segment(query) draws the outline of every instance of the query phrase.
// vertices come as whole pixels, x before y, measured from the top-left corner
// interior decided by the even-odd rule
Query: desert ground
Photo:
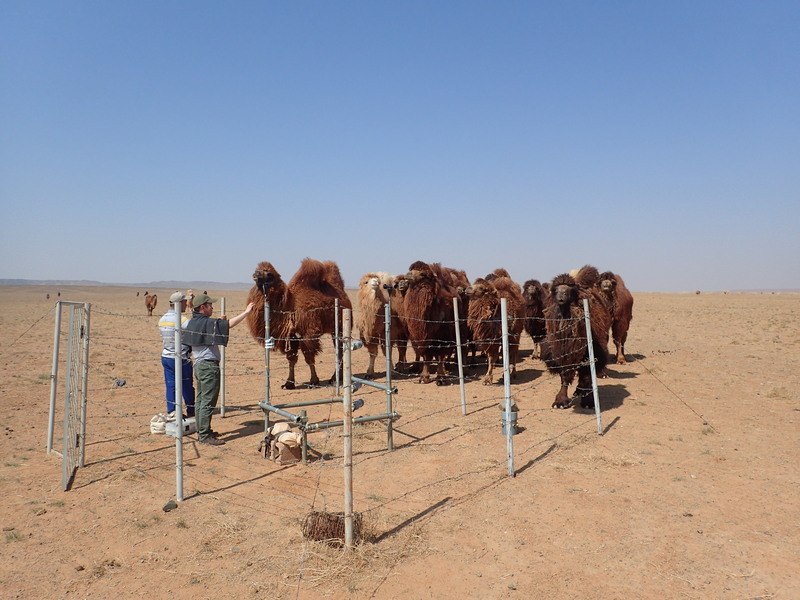
[[[152,317],[146,316],[142,288],[0,286],[1,409],[2,423],[0,596],[5,598],[346,599],[757,599],[800,599],[800,468],[798,439],[800,416],[800,294],[635,293],[634,316],[626,349],[628,364],[610,366],[599,384],[603,434],[599,436],[594,411],[551,409],[559,379],[547,373],[523,334],[523,358],[509,390],[519,409],[519,433],[513,436],[515,477],[510,477],[498,406],[504,399],[504,385],[482,386],[477,368],[466,369],[466,415],[462,415],[461,386],[419,385],[412,376],[396,376],[394,450],[388,451],[386,426],[379,421],[353,427],[353,505],[362,518],[361,537],[353,550],[304,539],[300,526],[311,511],[341,511],[345,497],[341,427],[308,434],[313,449],[308,464],[276,464],[257,452],[264,430],[265,350],[250,338],[246,323],[234,329],[226,352],[225,413],[212,419],[227,444],[216,448],[198,444],[194,435],[184,438],[183,499],[174,510],[163,510],[177,496],[175,439],[150,433],[150,418],[166,409],[157,322],[172,290],[156,289],[160,302]],[[56,299],[91,303],[85,459],[69,491],[62,491],[62,456],[46,452]],[[271,354],[270,399],[274,404],[337,397],[335,388],[282,390],[286,358]],[[385,413],[386,394],[364,387],[353,396],[365,400],[357,415]],[[246,291],[207,290],[225,298],[229,317],[244,310]],[[313,422],[342,418],[340,403],[309,407]],[[334,369],[333,345],[327,339],[317,367],[326,378]],[[55,450],[62,448],[63,385],[61,381],[56,406]],[[366,371],[367,354],[362,348],[351,355],[356,376]],[[385,381],[385,361],[378,357],[378,382]],[[301,359],[297,377],[307,382],[308,371]]]

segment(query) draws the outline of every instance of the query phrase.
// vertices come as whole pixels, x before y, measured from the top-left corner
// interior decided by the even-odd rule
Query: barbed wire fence
[[[173,456],[168,438],[149,435],[149,421],[155,409],[165,405],[165,388],[160,366],[160,351],[157,321],[150,317],[115,311],[94,303],[89,362],[89,423],[97,422],[99,431],[118,432],[108,439],[93,440],[91,424],[87,432],[88,443],[94,446],[94,459],[86,468],[101,467],[76,487],[84,487],[114,475],[102,467],[124,461],[126,468],[156,481],[166,490],[172,487]],[[225,403],[229,414],[241,425],[238,437],[252,436],[255,440],[249,452],[228,444],[223,451],[230,459],[222,470],[196,462],[189,478],[197,494],[210,495],[225,493],[225,502],[282,519],[296,519],[301,510],[306,513],[340,506],[341,484],[329,471],[341,471],[343,465],[338,432],[329,428],[313,434],[318,456],[301,471],[309,486],[301,493],[270,478],[296,467],[266,463],[264,472],[253,476],[252,469],[262,428],[263,410],[259,407],[265,376],[273,380],[281,401],[292,401],[331,390],[326,387],[299,386],[296,390],[280,389],[281,373],[264,373],[262,348],[243,327],[232,330],[225,370],[230,394]],[[495,414],[483,419],[484,412],[506,403],[502,385],[483,386],[479,381],[486,364],[475,361],[465,365],[464,383],[468,386],[481,385],[482,392],[463,400],[458,392],[459,376],[451,359],[445,380],[454,394],[426,394],[426,385],[415,383],[416,375],[396,372],[391,376],[400,389],[394,402],[401,419],[394,429],[403,440],[395,450],[405,450],[422,444],[448,446],[489,428],[497,431],[497,456],[503,455],[501,419]],[[520,426],[539,413],[552,411],[548,402],[540,402],[554,382],[531,348],[520,354],[520,363],[527,363],[512,382],[511,399],[518,407]],[[498,470],[496,462],[483,465],[464,465],[455,472],[414,486],[393,498],[357,498],[361,517],[384,510],[395,514],[394,521],[405,522],[408,510],[401,505],[427,490]],[[387,453],[373,439],[378,422],[355,427],[353,467],[357,469]],[[517,445],[516,456],[529,464],[546,454],[556,440],[582,428],[594,419],[584,416],[571,426],[546,437]],[[461,419],[464,405],[468,416],[481,418],[464,419],[458,426],[435,431],[426,426],[442,417]],[[315,419],[336,419],[341,407],[329,405],[316,409]],[[357,393],[368,404],[383,399],[383,391],[365,387]],[[46,312],[3,351],[18,344],[29,330],[41,326],[52,311]],[[319,365],[332,368],[332,350],[324,343]],[[260,499],[266,494],[286,500],[265,505]],[[452,344],[452,340],[431,340],[440,345]]]

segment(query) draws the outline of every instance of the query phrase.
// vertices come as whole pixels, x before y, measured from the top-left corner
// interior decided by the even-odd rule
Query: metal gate
[[[56,315],[48,429],[47,452],[59,453],[53,449],[56,398],[58,389],[59,352],[62,324],[62,309],[67,306],[69,316],[66,336],[67,342],[66,356],[63,363],[66,371],[64,378],[63,452],[62,489],[66,491],[70,488],[78,467],[84,467],[86,416],[86,396],[88,372],[88,361],[90,304],[64,301],[58,301],[56,307]]]

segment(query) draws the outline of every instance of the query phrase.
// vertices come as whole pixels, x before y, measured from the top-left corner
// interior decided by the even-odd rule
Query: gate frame
[[[52,365],[47,444],[46,452],[60,455],[63,459],[62,490],[67,491],[71,485],[76,469],[85,465],[85,444],[88,368],[88,354],[90,335],[90,324],[91,304],[84,302],[57,301],[55,322],[53,360]],[[63,453],[53,449],[56,395],[58,383],[59,356],[62,310],[62,306],[68,306],[70,310],[67,351],[65,362],[67,368],[64,401],[64,446]],[[79,394],[79,415],[73,414],[76,403],[69,400],[75,391],[71,389],[73,367],[80,369]],[[74,449],[70,443],[72,429],[69,424],[77,421],[80,427],[75,442],[78,452],[77,461],[72,465],[70,449]],[[81,356],[77,357],[77,361],[73,358],[79,350],[73,347],[73,340],[82,340]],[[76,323],[76,310],[79,306],[83,309],[80,324]],[[79,324],[80,328],[79,334],[76,338],[76,328]]]

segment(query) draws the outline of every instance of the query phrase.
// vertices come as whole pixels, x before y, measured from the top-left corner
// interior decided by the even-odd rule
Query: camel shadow
[[[604,385],[600,387],[599,392],[601,410],[604,411],[621,407],[625,401],[630,395],[625,386],[620,384],[613,384],[611,385]]]
[[[620,384],[614,384],[610,385],[601,385],[598,389],[598,394],[601,411],[606,411],[618,408],[622,406],[625,399],[631,395],[624,386]],[[588,415],[594,413],[594,407],[582,408],[580,400],[574,399],[572,408],[576,412]]]
[[[623,372],[611,370],[607,367],[604,371],[604,376],[600,379],[630,379],[638,377],[638,373],[632,372]]]

